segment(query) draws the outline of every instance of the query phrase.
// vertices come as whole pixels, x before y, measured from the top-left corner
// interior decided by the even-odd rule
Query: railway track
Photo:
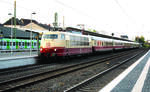
[[[68,73],[78,70],[91,66],[95,65],[99,63],[113,59],[117,57],[120,57],[124,55],[125,53],[120,53],[122,54],[110,56],[106,58],[107,57],[103,58],[99,59],[101,60],[96,60],[91,62],[81,63],[80,64],[72,65],[65,67],[54,70],[49,70],[40,72],[33,74],[28,75],[19,77],[9,80],[1,82],[0,83],[1,89],[0,87],[0,92],[8,91],[12,90],[28,85],[30,85],[37,82],[42,81],[47,79],[52,78]],[[125,54],[128,54],[132,52],[128,52],[128,53]]]
[[[66,89],[66,90],[63,91],[66,92],[97,92],[99,90],[100,86],[99,84],[101,84],[100,81],[102,76],[103,76],[107,73],[111,71],[112,71],[120,66],[125,63],[139,55],[141,53],[145,51],[142,51],[137,53],[131,57],[124,60],[118,63],[117,63],[101,72],[83,81],[71,87]]]
[[[45,67],[51,65],[49,64],[45,64],[41,65],[37,64],[36,65],[34,64],[32,65],[28,65],[19,67],[15,67],[6,69],[1,69],[0,71],[0,75],[4,75],[11,74],[13,72],[14,73],[19,72],[26,71],[39,68]]]

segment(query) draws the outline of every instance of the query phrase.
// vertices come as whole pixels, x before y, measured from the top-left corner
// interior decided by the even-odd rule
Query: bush
[[[146,44],[144,44],[143,47],[150,48],[150,45]]]

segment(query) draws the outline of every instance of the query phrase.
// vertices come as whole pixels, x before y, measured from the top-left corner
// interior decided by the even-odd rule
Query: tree
[[[140,41],[141,43],[145,43],[145,38],[142,36],[141,35]]]
[[[145,39],[142,35],[141,37],[136,36],[135,41],[140,42],[138,43],[143,43],[144,44],[145,43]]]
[[[98,32],[94,29],[89,29],[87,30],[95,33],[96,33]]]
[[[137,36],[136,35],[135,41],[140,43],[144,48],[145,46],[145,39],[142,35],[141,37]]]
[[[135,39],[136,42],[139,42],[139,36],[136,36]]]
[[[96,33],[97,32],[95,29],[92,31]]]

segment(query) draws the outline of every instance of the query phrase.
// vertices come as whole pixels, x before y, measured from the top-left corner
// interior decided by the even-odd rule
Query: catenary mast
[[[14,37],[16,40],[16,0],[14,2]]]

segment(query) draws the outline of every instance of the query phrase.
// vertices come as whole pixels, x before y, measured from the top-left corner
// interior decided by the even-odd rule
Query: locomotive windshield
[[[43,39],[57,39],[58,38],[58,34],[45,34],[44,36],[43,34]]]

